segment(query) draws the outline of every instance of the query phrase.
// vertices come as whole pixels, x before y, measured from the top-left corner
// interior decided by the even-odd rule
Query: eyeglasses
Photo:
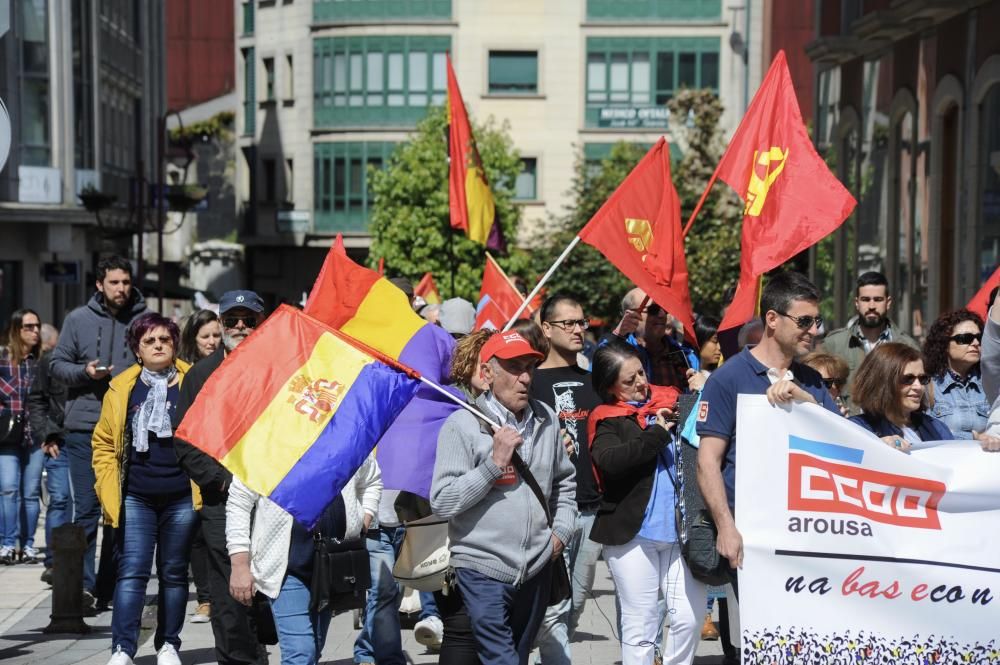
[[[982,342],[982,333],[962,333],[951,336],[949,339],[959,345],[971,345],[973,341]]]
[[[838,378],[823,378],[822,380],[824,384],[828,389],[837,388],[842,388],[846,383],[846,379]]]
[[[932,378],[926,374],[915,375],[911,374],[904,374],[900,380],[900,384],[904,386],[910,386],[914,381],[918,381],[923,386],[927,386]]]
[[[173,338],[167,334],[163,336],[143,338],[140,342],[140,346],[147,348],[153,347],[158,342],[165,346],[173,346]]]
[[[551,321],[547,321],[548,324],[559,327],[565,331],[571,331],[578,327],[582,330],[588,330],[590,323],[585,319],[568,319],[570,320]]]
[[[21,329],[30,330],[40,330],[40,323],[27,323],[21,325]]]
[[[253,329],[259,324],[256,316],[227,316],[222,318],[223,325],[227,328],[236,328],[240,321],[242,321],[246,328]]]
[[[774,310],[778,314],[792,320],[799,329],[805,331],[809,330],[814,326],[818,327],[822,326],[823,320],[822,316],[803,316],[795,317],[783,312],[778,312]]]

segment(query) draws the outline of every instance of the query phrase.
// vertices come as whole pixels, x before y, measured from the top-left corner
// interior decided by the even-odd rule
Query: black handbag
[[[328,609],[337,612],[363,608],[366,603],[366,592],[371,586],[371,574],[369,556],[364,537],[360,536],[342,540],[325,537],[318,533],[314,537],[314,555],[312,577],[310,591],[310,610],[318,612]]]
[[[0,445],[22,445],[24,438],[24,412],[16,414],[9,408],[4,408],[3,412],[0,416]]]
[[[560,555],[557,559],[550,563],[551,569],[550,589],[548,602],[548,606],[554,606],[570,598],[572,593],[570,580],[564,557]],[[518,453],[514,451],[511,461],[515,468],[529,486],[543,508],[549,528],[551,529],[553,521],[549,508],[539,485],[528,467]]]
[[[701,510],[687,523],[687,537],[682,542],[682,554],[694,578],[708,585],[723,586],[731,581],[729,575],[730,566],[728,559],[720,555],[716,547],[717,530],[708,510]]]
[[[260,592],[256,592],[253,598],[249,612],[257,639],[257,643],[265,645],[274,645],[278,644],[278,638],[277,631],[271,605],[270,599]]]

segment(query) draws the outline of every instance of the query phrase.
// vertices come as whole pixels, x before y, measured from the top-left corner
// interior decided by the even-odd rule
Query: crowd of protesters
[[[202,310],[179,323],[148,310],[126,260],[113,256],[99,261],[93,298],[67,315],[60,332],[27,308],[12,313],[0,353],[0,564],[42,564],[42,581],[53,582],[52,555],[36,546],[43,478],[47,495],[45,534],[69,522],[82,527],[87,540],[82,593],[87,612],[112,611],[111,665],[129,665],[136,653],[146,590],[155,556],[159,595],[155,645],[158,665],[178,664],[190,582],[196,587],[196,610],[187,620],[212,624],[218,663],[267,663],[266,642],[278,642],[283,663],[318,663],[335,605],[317,602],[313,577],[318,533],[344,542],[362,539],[372,577],[354,649],[355,663],[404,664],[399,613],[402,591],[392,575],[409,520],[432,514],[448,522],[451,567],[448,588],[422,593],[416,641],[438,651],[444,665],[524,665],[535,650],[542,665],[571,663],[571,643],[603,556],[615,584],[617,617],[607,628],[621,643],[623,665],[691,664],[700,639],[722,639],[727,662],[738,662],[739,637],[729,618],[737,616],[743,540],[735,525],[736,395],[764,394],[771,403],[812,402],[861,426],[903,454],[918,442],[970,438],[986,452],[1000,450],[1000,415],[991,412],[1000,387],[1000,311],[983,320],[968,309],[941,314],[921,344],[892,323],[890,285],[881,273],[867,272],[856,281],[855,315],[846,327],[825,333],[817,288],[797,272],[771,275],[761,295],[759,316],[734,335],[738,347],[725,354],[714,312],[695,317],[693,347],[669,314],[637,288],[622,294],[622,318],[598,338],[578,296],[556,293],[508,332],[475,330],[475,307],[459,298],[424,306],[406,280],[393,280],[423,317],[456,337],[450,380],[487,420],[460,409],[440,429],[429,498],[383,488],[378,462],[371,455],[310,531],[266,497],[258,495],[206,453],[173,434],[213,372],[267,317],[264,301],[252,290],[223,293],[217,312]],[[678,400],[682,394],[696,395],[697,473],[696,483],[718,529],[717,549],[731,564],[730,586],[711,589],[693,577],[681,552],[677,442],[681,434]],[[711,620],[712,599],[725,597],[719,630]]]

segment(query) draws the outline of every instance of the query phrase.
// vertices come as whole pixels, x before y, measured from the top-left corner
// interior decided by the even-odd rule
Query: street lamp
[[[168,157],[167,144],[168,140],[167,129],[167,121],[170,116],[176,116],[181,135],[184,127],[181,114],[177,110],[168,109],[158,120],[158,140],[157,181],[158,185],[157,200],[157,253],[158,299],[161,310],[165,294],[165,269],[163,257],[163,242],[166,208],[166,195],[165,168]],[[182,182],[186,181],[189,166],[194,159],[194,155],[189,146],[182,146],[182,151],[179,155],[183,170]],[[171,153],[169,157],[175,157],[176,153]]]

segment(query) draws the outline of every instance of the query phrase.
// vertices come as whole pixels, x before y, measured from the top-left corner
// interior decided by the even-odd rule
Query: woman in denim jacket
[[[923,349],[927,373],[932,377],[931,403],[929,413],[946,424],[956,438],[982,440],[985,434],[990,407],[985,395],[980,370],[982,330],[983,322],[977,314],[965,309],[960,309],[940,316],[931,327]]]

